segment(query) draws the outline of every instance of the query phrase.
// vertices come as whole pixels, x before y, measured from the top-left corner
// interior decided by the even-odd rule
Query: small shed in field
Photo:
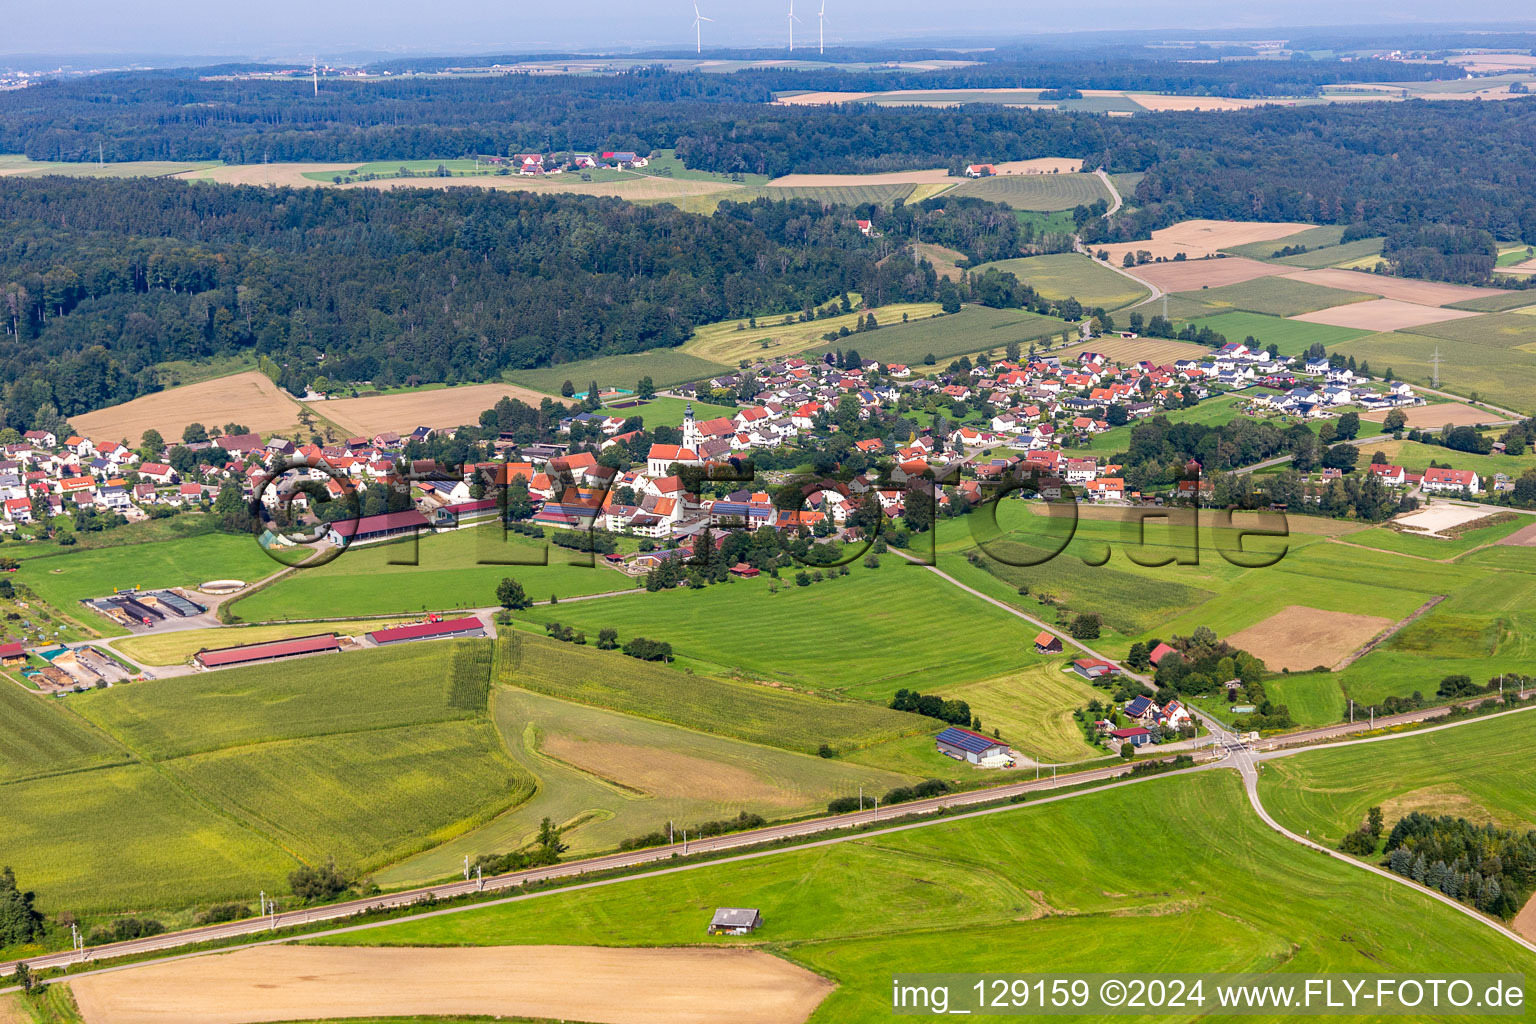
[[[760,911],[754,908],[717,908],[708,927],[708,934],[746,935],[756,930],[763,924]]]

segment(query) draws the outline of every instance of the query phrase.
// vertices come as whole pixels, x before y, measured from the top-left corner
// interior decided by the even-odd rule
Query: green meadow
[[[1116,310],[1144,299],[1150,293],[1136,282],[1080,254],[1062,253],[997,261],[977,267],[978,273],[990,268],[1013,273],[1047,299],[1060,300],[1072,297],[1088,308],[1103,306],[1110,310]]]
[[[1240,311],[1288,317],[1336,306],[1369,300],[1378,297],[1367,293],[1345,291],[1281,277],[1271,276],[1225,286],[1181,293],[1180,297],[1219,307],[1228,307]]]
[[[594,379],[599,385],[633,389],[641,377],[650,376],[658,388],[719,375],[731,368],[672,349],[654,349],[639,353],[598,357],[538,368],[507,371],[504,375],[507,380],[550,395],[558,395],[564,381],[571,380],[582,391]]]
[[[1536,741],[1536,714],[1525,712],[1430,732],[1404,735],[1387,741],[1302,753],[1264,763],[1260,778],[1260,793],[1269,811],[1294,831],[1310,830],[1313,837],[1332,846],[1361,825],[1370,806],[1382,806],[1387,829],[1410,811],[1465,817],[1476,822],[1494,822],[1503,827],[1536,828],[1536,779],[1528,770],[1530,748]]]
[[[734,416],[737,411],[736,407],[719,405],[698,401],[688,402],[682,399],[659,397],[632,407],[619,408],[607,407],[599,411],[624,418],[640,416],[647,431],[659,426],[679,427],[683,421],[686,408],[691,405],[696,419],[701,422],[712,418]],[[583,389],[588,385],[584,382],[579,386]]]
[[[763,578],[719,584],[700,590],[681,589],[604,598],[515,613],[536,630],[553,618],[595,637],[601,628],[617,629],[621,642],[637,635],[669,642],[682,661],[722,674],[738,672],[750,679],[770,679],[801,687],[887,701],[901,687],[929,688],[999,675],[1035,659],[1028,625],[967,595],[929,573],[887,555],[877,570],[854,566],[850,575],[798,587],[787,572],[782,582]]]
[[[830,351],[855,347],[862,357],[920,367],[927,354],[943,361],[964,354],[993,351],[1000,355],[1009,342],[1018,341],[1027,346],[1028,342],[1057,335],[1064,330],[1076,331],[1076,327],[1059,319],[1016,309],[994,309],[982,306],[967,306],[958,313],[893,325],[802,353],[805,358],[818,358]]]
[[[1276,239],[1241,244],[1228,247],[1223,251],[1254,259],[1280,259],[1274,255],[1281,248],[1300,245],[1312,250],[1337,246],[1341,240],[1344,230],[1343,226],[1326,225],[1307,229]]]
[[[236,622],[264,622],[344,616],[365,616],[494,606],[496,588],[503,577],[519,579],[532,600],[545,601],[553,594],[562,598],[633,588],[635,582],[601,564],[585,565],[593,556],[500,530],[494,523],[437,534],[425,534],[414,540],[362,546],[350,549],[323,566],[296,570],[268,586],[226,606]]]
[[[1467,394],[1526,415],[1536,413],[1536,357],[1502,343],[1497,335],[1475,333],[1479,318],[1461,321],[1464,340],[1458,341],[1405,332],[1380,333],[1339,344],[1336,351],[1369,362],[1379,373],[1390,367],[1399,379],[1426,386],[1431,383],[1433,354],[1439,351],[1439,388],[1458,394]]]
[[[1367,336],[1369,331],[1292,320],[1279,316],[1238,311],[1197,318],[1191,322],[1197,327],[1207,327],[1223,335],[1230,341],[1242,341],[1251,336],[1263,347],[1273,343],[1279,347],[1280,354],[1287,357],[1301,355],[1314,343],[1321,343],[1330,350],[1337,344]]]
[[[949,194],[1000,203],[1015,209],[1042,211],[1070,210],[1077,206],[1090,204],[1099,199],[1110,201],[1110,197],[1102,182],[1093,173],[1002,175],[965,181],[954,188]]]
[[[1532,972],[1536,957],[1491,935],[1483,926],[1407,888],[1306,850],[1265,828],[1248,808],[1235,772],[1214,771],[1147,782],[1040,806],[1025,804],[997,813],[731,863],[394,925],[315,941],[340,945],[495,945],[554,942],[619,946],[695,945],[702,941],[767,949],[839,983],[811,1019],[824,1022],[884,1021],[890,1018],[890,975],[902,971],[971,972],[1006,969],[1019,972],[1167,971],[1416,973],[1426,970]],[[717,905],[759,907],[766,925],[751,937],[705,940],[702,928]],[[1348,907],[1348,928],[1340,928],[1339,907]]]

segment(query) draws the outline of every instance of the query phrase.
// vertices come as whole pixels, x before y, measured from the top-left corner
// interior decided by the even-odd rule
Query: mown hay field
[[[1150,292],[1136,282],[1080,254],[1062,253],[998,261],[977,268],[978,273],[990,268],[1012,273],[1051,301],[1073,297],[1087,308],[1103,307],[1110,310],[1116,310],[1144,299]]]
[[[1064,330],[1075,330],[1074,326],[1059,319],[1016,309],[994,309],[982,306],[966,306],[960,312],[892,326],[881,326],[878,330],[811,350],[811,354],[817,357],[834,350],[855,347],[862,357],[876,359],[884,363],[901,363],[918,369],[930,353],[938,361],[965,354],[992,351],[1001,354],[1009,342],[1017,341],[1027,348],[1030,341],[1053,336]]]
[[[911,715],[860,701],[838,701],[786,688],[718,678],[687,672],[675,666],[644,662],[594,648],[564,643],[521,631],[504,631],[497,643],[496,681],[569,701],[610,709],[691,729],[811,754],[824,742],[840,752],[870,746],[926,729],[926,723]]]
[[[1198,359],[1208,356],[1212,350],[1207,347],[1188,342],[1146,337],[1126,339],[1115,336],[1104,336],[1083,344],[1052,353],[1063,360],[1076,359],[1082,352],[1094,352],[1108,356],[1111,361],[1123,364],[1129,364],[1147,360],[1162,365],[1181,359]]]
[[[1050,763],[1065,763],[1103,755],[1087,744],[1072,712],[1103,695],[1074,673],[1064,671],[1061,664],[1036,665],[1019,672],[943,689],[944,698],[965,700],[988,734],[997,729],[1007,744],[1038,760]]]
[[[205,424],[211,433],[218,433],[223,424],[235,422],[264,434],[297,426],[301,406],[263,374],[253,370],[151,394],[118,405],[72,417],[71,422],[77,432],[98,442],[123,441],[136,448],[143,433],[153,427],[168,441],[179,440],[185,427],[193,422]]]
[[[1533,972],[1536,956],[1509,942],[1489,942],[1486,926],[1405,887],[1305,850],[1264,826],[1250,811],[1235,773],[1215,770],[1080,796],[1062,804],[1026,804],[1001,813],[810,849],[444,916],[416,920],[319,940],[324,945],[432,946],[537,943],[556,933],[566,942],[647,947],[700,941],[700,915],[719,905],[759,907],[766,927],[732,943],[790,949],[795,962],[841,981],[811,1019],[842,1024],[889,1020],[891,963],[931,963],[956,972],[994,970],[998,947],[1011,949],[1015,971],[1093,972],[1109,961],[1129,970],[1153,970],[1172,958],[1190,972],[1248,971],[1286,950],[1285,969],[1313,972],[1411,972],[1439,962],[1465,970]],[[1321,941],[1336,932],[1339,905],[1350,906],[1349,942]],[[1156,849],[1156,857],[1111,856],[1109,850]]]
[[[1371,300],[1374,296],[1364,293],[1346,292],[1274,276],[1267,276],[1221,287],[1214,287],[1188,292],[1184,296],[1216,307],[1229,307],[1241,311],[1287,317]]]
[[[1304,246],[1311,250],[1338,247],[1345,229],[1341,226],[1325,225],[1310,228],[1278,238],[1232,245],[1226,251],[1235,255],[1256,259],[1279,259],[1275,252],[1283,247]]]
[[[1017,209],[1046,211],[1067,210],[1077,206],[1090,204],[1099,199],[1111,200],[1107,190],[1095,174],[1069,174],[996,175],[967,181],[955,188],[951,194],[996,202]]]
[[[567,406],[570,401],[558,397],[559,392],[547,393],[509,384],[490,383],[424,389],[416,391],[370,397],[335,399],[311,403],[311,409],[355,435],[370,437],[382,432],[392,431],[405,435],[419,425],[439,429],[478,424],[479,413],[491,408],[504,397],[514,399],[536,407],[547,397]]]
[[[827,344],[822,335],[844,328],[854,332],[858,321],[873,313],[881,327],[899,324],[904,316],[910,319],[926,319],[942,311],[939,303],[901,303],[804,322],[794,313],[797,322],[785,325],[785,313],[761,317],[756,328],[748,327],[746,318],[700,326],[680,350],[685,354],[732,367],[741,360],[788,358],[808,348]],[[851,337],[843,344],[857,344]]]

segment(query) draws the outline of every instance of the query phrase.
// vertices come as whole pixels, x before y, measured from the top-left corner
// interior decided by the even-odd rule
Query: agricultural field
[[[679,427],[687,409],[691,404],[695,418],[700,422],[717,417],[732,417],[738,411],[735,407],[719,405],[706,402],[663,397],[634,405],[604,407],[601,411],[621,417],[641,416],[647,430],[659,426]]]
[[[1083,255],[1064,253],[997,261],[977,268],[978,273],[990,268],[1013,273],[1047,299],[1060,300],[1072,297],[1088,308],[1101,307],[1114,311],[1139,301],[1150,294],[1144,287]]]
[[[249,536],[208,533],[182,538],[120,546],[95,547],[23,559],[18,576],[39,598],[101,635],[121,635],[127,631],[105,617],[79,607],[80,600],[111,594],[115,588],[138,587],[144,589],[180,587],[194,588],[207,581],[217,579],[259,580],[281,569]]]
[[[1359,239],[1348,243],[1316,249],[1308,252],[1280,258],[1276,262],[1295,267],[1307,269],[1323,269],[1329,267],[1349,268],[1363,265],[1374,266],[1381,256],[1384,238],[1376,237]]]
[[[542,393],[523,387],[505,384],[473,384],[453,387],[429,388],[401,393],[369,397],[334,399],[310,403],[311,409],[353,435],[371,437],[382,432],[393,431],[404,435],[420,425],[439,429],[478,424],[478,413],[492,407],[503,397],[515,399],[536,407],[547,397],[559,403],[570,404],[559,396],[558,388],[552,393]]]
[[[959,280],[963,273],[958,264],[968,259],[964,253],[932,243],[918,242],[912,247],[916,256],[920,259],[927,259],[934,267],[939,276],[951,280]]]
[[[1196,423],[1206,425],[1224,424],[1239,416],[1237,406],[1246,399],[1239,393],[1212,397],[1192,407],[1165,411],[1157,413],[1175,423]],[[1088,447],[1092,451],[1106,456],[1128,451],[1134,424],[1127,424],[1103,431],[1092,436]],[[1123,359],[1130,357],[1154,359],[1160,361],[1183,357],[1172,352],[1165,353],[1157,348],[1158,342],[1153,341],[1146,356],[1136,356],[1136,349],[1127,349],[1111,353],[1112,358]],[[1137,342],[1124,342],[1129,346]]]
[[[999,675],[1035,660],[1028,624],[971,598],[936,577],[887,556],[878,570],[855,566],[850,575],[798,587],[787,577],[782,583],[764,578],[717,585],[699,591],[684,589],[613,597],[515,613],[520,619],[539,627],[552,618],[596,636],[602,627],[617,629],[621,642],[638,635],[671,643],[681,663],[721,674],[738,670],[747,676],[885,702],[900,687],[935,687]],[[773,644],[762,644],[762,636],[774,636]],[[742,622],[753,622],[752,630],[740,629]],[[946,652],[936,664],[934,651]]]
[[[383,883],[393,885],[453,875],[465,856],[523,848],[533,839],[546,816],[565,829],[562,837],[577,855],[615,849],[624,839],[662,831],[673,821],[680,839],[683,828],[734,817],[744,811],[775,819],[824,812],[828,800],[857,793],[862,785],[873,795],[912,781],[910,777],[847,762],[757,745],[511,688],[501,688],[493,699],[493,719],[509,756],[538,784],[532,796],[479,828],[381,873]]]
[[[1203,296],[1204,290],[1238,284],[1284,273],[1285,268],[1274,264],[1232,256],[1222,256],[1179,260],[1169,257],[1159,262],[1155,260],[1125,269],[1140,279],[1150,282],[1166,292],[1175,293],[1183,292]],[[1110,258],[1111,265],[1123,266],[1123,258]]]
[[[1536,361],[1536,317],[1505,312],[1404,329],[1408,332],[1451,341],[1515,350]]]
[[[1333,846],[1363,821],[1370,806],[1381,806],[1388,830],[1403,815],[1415,811],[1436,815],[1445,814],[1507,827],[1536,829],[1536,799],[1524,755],[1536,739],[1536,715],[1525,713],[1402,738],[1386,743],[1302,753],[1265,764],[1261,776],[1261,796],[1275,817],[1294,830],[1310,829],[1314,837]]]
[[[686,354],[675,348],[650,350],[639,353],[599,357],[532,369],[508,370],[505,375],[508,380],[544,394],[558,395],[564,380],[580,381],[579,390],[594,379],[602,386],[613,386],[632,389],[641,377],[650,376],[658,388],[715,376],[735,367],[729,367]]]
[[[1333,269],[1321,269],[1295,272],[1287,275],[1290,279],[1347,291],[1361,291],[1404,302],[1424,305],[1437,306],[1506,294],[1502,290],[1365,273],[1351,270]]]
[[[1425,386],[1431,383],[1433,354],[1438,350],[1440,356],[1439,387],[1461,394],[1474,395],[1483,400],[1527,415],[1536,412],[1536,360],[1508,348],[1479,344],[1454,344],[1424,335],[1399,331],[1375,334],[1337,345],[1339,353],[1370,362],[1373,367],[1391,368],[1399,379]]]
[[[1511,291],[1503,294],[1486,296],[1448,304],[1447,308],[1468,310],[1479,312],[1497,312],[1518,311],[1522,313],[1529,313],[1536,310],[1536,296],[1529,291]]]
[[[745,319],[700,326],[678,351],[717,364],[733,367],[743,360],[789,358],[809,348],[827,344],[823,335],[844,328],[854,332],[859,320],[872,313],[882,327],[901,323],[905,317],[911,320],[927,319],[941,312],[939,303],[898,303],[811,321],[786,324],[784,313],[758,318],[756,329],[749,326]]]
[[[227,627],[176,631],[159,633],[149,632],[129,637],[116,643],[112,649],[143,666],[168,666],[186,664],[198,650],[267,642],[330,632],[346,637],[359,637],[372,630],[407,624],[419,620],[407,618],[348,620],[328,624],[311,622],[260,626]]]
[[[1113,361],[1130,364],[1147,359],[1159,365],[1187,358],[1204,358],[1212,352],[1210,348],[1192,343],[1143,336],[1135,339],[1126,339],[1115,336],[1104,336],[1085,343],[1054,351],[1054,355],[1065,361],[1075,358],[1083,352],[1095,352],[1106,356]],[[1111,430],[1093,436],[1089,444],[1097,450],[1105,443],[1104,439],[1115,431]],[[1123,442],[1119,450],[1125,450]]]
[[[1233,645],[1258,657],[1270,671],[1305,671],[1315,667],[1330,669],[1371,639],[1392,626],[1392,620],[1379,616],[1355,614],[1290,605],[1261,621],[1225,638]]]
[[[67,707],[144,758],[163,762],[200,753],[299,739],[472,719],[484,713],[491,668],[490,644],[483,641],[435,641],[265,665],[229,669],[90,692],[69,697]]]
[[[1337,344],[1367,336],[1371,332],[1309,323],[1277,316],[1245,312],[1228,312],[1199,318],[1191,321],[1197,328],[1207,327],[1223,335],[1230,341],[1240,341],[1251,336],[1262,345],[1276,344],[1282,356],[1290,357],[1303,354],[1312,344],[1319,343],[1331,350]]]
[[[129,161],[100,164],[81,162],[35,161],[21,154],[0,154],[0,177],[35,177],[47,175],[62,175],[74,177],[107,178],[163,177],[185,174],[220,165],[207,163],[162,161]]]
[[[1095,174],[1063,174],[1000,175],[969,180],[953,189],[950,194],[996,202],[1015,209],[1046,211],[1068,210],[1102,199],[1110,202],[1108,191]]]
[[[1382,331],[1405,330],[1429,324],[1478,316],[1474,313],[1418,304],[1394,299],[1382,298],[1297,314],[1297,320],[1340,327]]]
[[[1177,253],[1185,253],[1188,259],[1193,260],[1249,243],[1277,242],[1275,248],[1280,248],[1279,240],[1308,229],[1313,226],[1299,223],[1197,220],[1178,223],[1152,232],[1149,239],[1107,245],[1112,260],[1118,265],[1126,251],[1149,250],[1152,256],[1172,260]]]
[[[68,709],[64,701],[31,693],[5,679],[0,679],[0,720],[6,723],[0,734],[0,795],[4,792],[3,785],[19,780],[123,764],[131,758],[128,751]]]
[[[1305,246],[1310,250],[1337,247],[1345,230],[1343,226],[1323,225],[1302,230],[1295,233],[1272,239],[1232,245],[1225,250],[1231,254],[1260,260],[1281,259],[1276,253],[1284,247]]]
[[[704,675],[673,666],[647,662],[518,631],[504,631],[497,643],[496,681],[575,703],[605,708],[694,730],[804,753],[814,753],[824,743],[841,752],[866,748],[917,732],[928,733],[930,721],[863,701],[837,701],[822,695]]]
[[[186,425],[196,422],[205,424],[213,434],[226,423],[239,423],[263,435],[296,427],[302,408],[297,401],[278,389],[268,376],[252,370],[150,394],[115,406],[72,417],[71,423],[77,432],[98,442],[121,441],[134,448],[145,431],[152,428],[169,440],[179,440]]]
[[[564,942],[636,947],[698,942],[701,917],[720,904],[760,907],[766,927],[731,944],[767,948],[827,976],[839,985],[811,1018],[816,1022],[882,1021],[890,1017],[889,977],[892,963],[953,972],[995,970],[997,948],[1013,950],[1012,970],[1092,972],[1110,963],[1152,971],[1173,961],[1187,971],[1251,971],[1282,963],[1288,972],[1413,972],[1432,962],[1448,970],[1533,971],[1536,957],[1507,942],[1491,942],[1483,926],[1397,884],[1309,852],[1266,828],[1250,811],[1234,772],[1213,771],[1076,797],[1064,804],[1023,805],[997,814],[853,839],[835,845],[434,918],[318,940],[323,945],[413,946],[538,944],[556,933]],[[1322,941],[1334,933],[1340,904],[1350,907],[1349,941]],[[1157,850],[1156,857],[1114,855],[1128,849]],[[979,926],[988,941],[973,941]]]
[[[1230,307],[1240,311],[1288,317],[1323,309],[1368,301],[1373,297],[1366,293],[1346,292],[1279,277],[1269,276],[1220,287],[1204,288],[1183,296],[1219,307]]]
[[[18,826],[0,835],[0,860],[14,865],[50,906],[90,912],[158,908],[175,911],[203,901],[249,898],[256,887],[279,892],[296,856],[315,864],[333,853],[344,866],[367,868],[451,837],[488,819],[531,792],[532,779],[506,757],[485,709],[492,665],[490,643],[429,644],[119,686],[58,701],[30,698],[57,719],[44,733],[62,765],[89,766],[132,757],[142,763],[60,774],[0,785],[7,806],[18,809]]]
[[[1015,309],[994,309],[982,306],[966,306],[960,312],[911,323],[880,327],[878,331],[864,334],[853,344],[863,358],[877,359],[883,363],[901,363],[919,369],[928,354],[941,361],[962,355],[989,351],[1001,354],[1009,342],[1018,341],[1027,348],[1029,342],[1053,336],[1064,330],[1075,330],[1074,326],[1056,318]],[[805,357],[820,357],[828,352],[849,347],[851,339],[842,339],[836,344],[814,349]]]
[[[552,594],[564,598],[634,588],[634,580],[591,561],[594,556],[503,531],[492,523],[403,541],[354,547],[323,566],[293,571],[272,584],[224,605],[232,622],[267,623],[345,616],[377,616],[493,606],[496,587],[508,575],[519,580],[534,600],[545,601]]]
[[[963,699],[981,720],[984,732],[998,731],[1012,747],[1044,763],[1062,763],[1102,756],[1102,752],[1088,745],[1072,713],[1103,694],[1060,664],[1046,664],[998,677],[946,688],[940,692],[947,699]]]

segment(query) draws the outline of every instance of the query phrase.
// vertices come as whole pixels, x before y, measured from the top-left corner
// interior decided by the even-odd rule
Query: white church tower
[[[701,438],[696,425],[692,408],[691,402],[686,405],[682,425],[682,446],[697,452],[701,442]]]

